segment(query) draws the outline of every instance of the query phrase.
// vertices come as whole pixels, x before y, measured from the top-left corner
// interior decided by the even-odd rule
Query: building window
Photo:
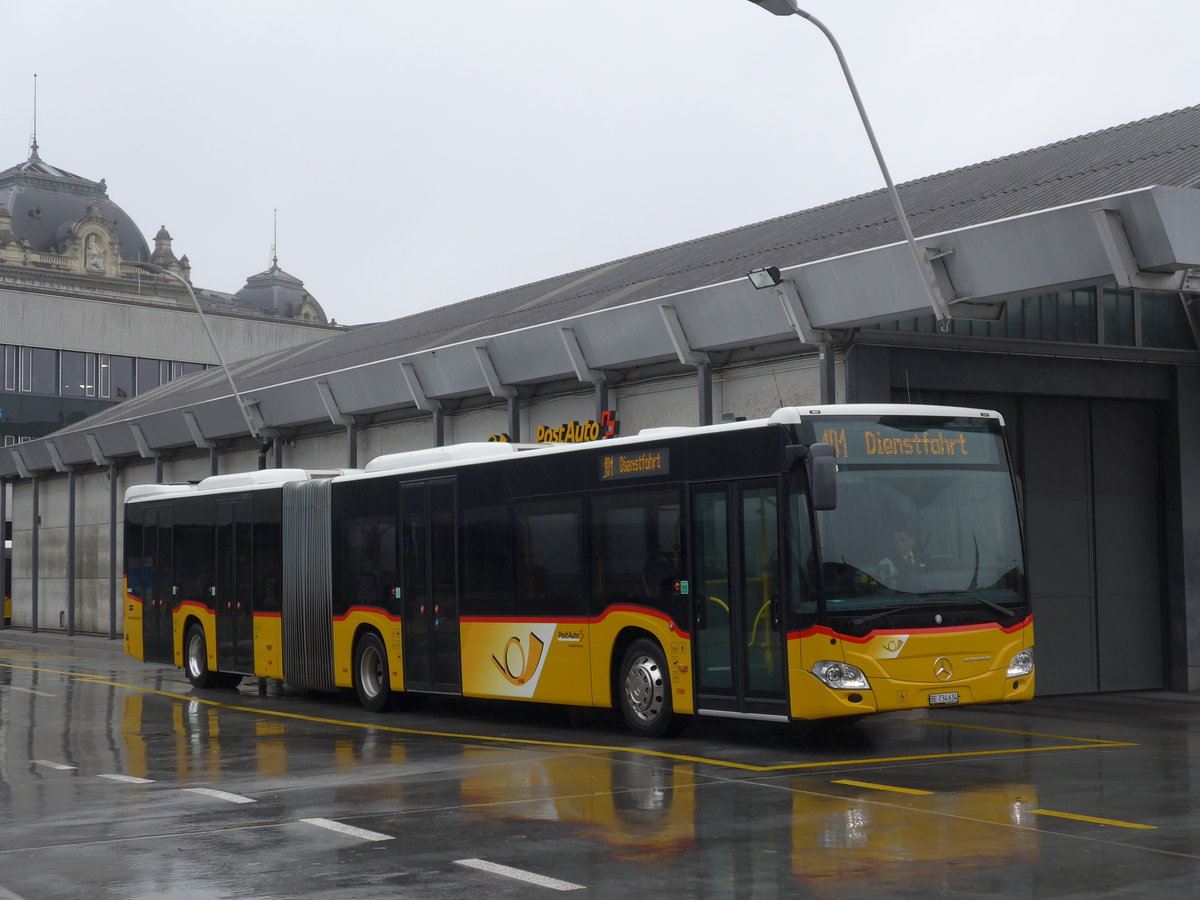
[[[1078,288],[1012,300],[1005,303],[1000,318],[994,321],[952,319],[949,330],[952,334],[1006,339],[1133,347],[1196,350],[1197,344],[1187,314],[1176,292],[1120,289],[1115,283],[1101,286]],[[936,323],[931,313],[915,317],[882,322],[875,326],[882,330],[924,333],[936,333]]]
[[[40,348],[21,347],[19,355],[19,388],[21,392],[51,395],[58,395],[58,351]]]
[[[1102,304],[1102,315],[1104,331],[1102,342],[1109,345],[1128,346],[1136,346],[1137,340],[1134,306],[1134,295],[1132,290],[1120,290],[1114,283],[1104,286]]]
[[[139,395],[161,385],[164,380],[162,370],[165,362],[155,359],[137,358],[136,363],[136,390]]]
[[[135,365],[132,357],[102,354],[99,357],[99,379],[100,391],[99,395],[102,399],[123,400],[135,395]]]
[[[95,397],[97,392],[96,375],[96,354],[63,350],[60,354],[60,373],[61,395],[65,397]]]
[[[1195,341],[1185,308],[1177,292],[1153,291],[1144,290],[1138,293],[1138,309],[1142,346],[1189,350],[1196,349]]]
[[[201,371],[206,367],[200,363],[172,361],[170,378],[172,380]]]
[[[16,391],[18,383],[17,379],[18,367],[18,347],[11,345],[5,345],[3,348],[4,378],[4,391]]]

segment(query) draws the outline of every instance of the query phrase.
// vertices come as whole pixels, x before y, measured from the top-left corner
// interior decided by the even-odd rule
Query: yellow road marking
[[[483,735],[472,733],[445,732],[311,716],[290,712],[229,704],[203,698],[164,691],[108,680],[102,675],[0,663],[0,668],[64,675],[83,679],[92,684],[111,686],[186,702],[269,717],[387,733],[524,746],[549,747],[560,749],[624,753],[683,762],[689,762],[756,773],[788,772],[844,766],[988,757],[1058,751],[1092,750],[1140,746],[1135,743],[1100,741],[1088,738],[1062,738],[1075,743],[1032,747],[830,760],[812,762],[759,765],[679,754],[645,748]]]
[[[933,792],[925,790],[900,787],[847,779],[834,780],[832,783],[856,787],[893,792],[912,795],[932,795]]]
[[[932,720],[920,720],[919,724],[939,726],[962,729],[983,731],[1027,737],[1034,737],[1057,740],[1084,741],[1100,745],[1127,746],[1123,743],[1094,738],[1081,738],[1051,734],[1024,731],[961,723],[955,723]]]
[[[1042,809],[1034,809],[1029,811],[1035,814],[1111,826],[1143,830],[1156,830],[1158,826],[1134,823],[1116,820]]]

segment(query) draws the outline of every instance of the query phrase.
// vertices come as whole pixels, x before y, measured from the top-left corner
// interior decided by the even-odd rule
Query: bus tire
[[[221,672],[217,674],[218,686],[222,688],[236,690],[243,680],[244,676],[240,674]]]
[[[208,668],[206,641],[203,628],[199,623],[193,622],[187,630],[184,642],[184,668],[189,681],[195,688],[206,689],[215,687],[218,683],[218,676]]]
[[[392,706],[393,696],[390,686],[390,677],[386,649],[382,640],[376,632],[366,632],[359,639],[355,647],[353,671],[354,686],[361,705],[367,710],[374,713],[382,712]]]
[[[626,651],[620,669],[618,686],[621,712],[629,729],[639,737],[654,738],[670,736],[678,733],[686,723],[686,718],[673,713],[670,680],[663,651],[655,641],[643,638],[633,642]]]

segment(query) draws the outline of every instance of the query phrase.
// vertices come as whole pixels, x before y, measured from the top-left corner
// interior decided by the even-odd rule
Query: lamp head
[[[782,281],[781,273],[779,268],[775,266],[766,266],[751,271],[747,276],[756,289],[763,289],[773,287],[779,285]]]
[[[782,16],[793,15],[798,13],[797,7],[792,0],[749,0],[753,3],[760,6],[773,14]]]

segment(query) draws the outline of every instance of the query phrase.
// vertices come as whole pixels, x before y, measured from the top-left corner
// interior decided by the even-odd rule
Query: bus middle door
[[[252,504],[248,497],[235,500],[218,502],[216,513],[216,595],[212,598],[216,617],[217,651],[218,669],[228,672],[253,673],[253,639],[251,522]]]
[[[691,504],[695,674],[698,709],[758,716],[786,716],[786,665],[781,603],[778,485],[775,480],[762,479],[719,485],[699,485],[692,487]]]
[[[141,579],[143,608],[143,654],[146,661],[173,662],[173,612],[177,601],[174,579],[172,514],[169,508],[147,510],[142,533],[143,547]]]
[[[461,674],[457,579],[455,482],[451,479],[403,485],[400,489],[401,531],[403,661],[406,691],[461,694]]]

